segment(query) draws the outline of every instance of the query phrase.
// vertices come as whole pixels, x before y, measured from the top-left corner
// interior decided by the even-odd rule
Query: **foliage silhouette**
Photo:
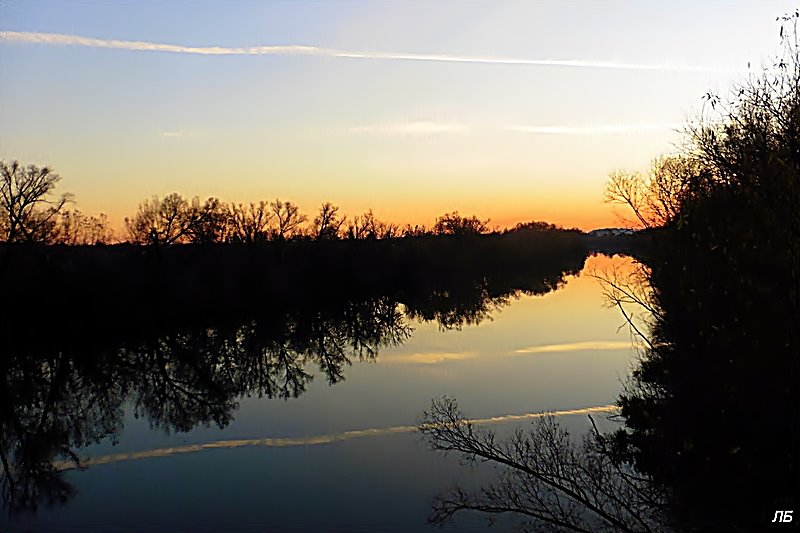
[[[270,222],[274,216],[269,208],[269,204],[265,201],[261,201],[257,203],[250,202],[246,207],[242,204],[231,204],[228,226],[230,230],[228,241],[235,243],[247,243],[251,244],[259,242],[264,242],[268,240],[270,236]]]
[[[98,216],[86,215],[76,208],[68,211],[63,211],[58,218],[55,229],[50,241],[56,244],[75,245],[87,245],[110,244],[114,239],[114,232],[110,229],[107,217],[104,213]]]
[[[488,231],[487,221],[482,221],[475,216],[469,217],[463,217],[456,211],[443,215],[436,220],[433,229],[433,233],[439,235],[458,235],[477,234],[484,233]]]
[[[720,531],[736,527],[758,530],[771,520],[776,510],[796,506],[800,485],[798,429],[798,386],[800,357],[798,288],[800,230],[800,66],[796,37],[796,16],[790,16],[782,31],[787,47],[775,67],[737,87],[732,101],[724,105],[718,97],[711,100],[724,122],[706,121],[691,128],[691,156],[700,171],[690,174],[678,219],[653,248],[648,279],[651,288],[650,305],[659,311],[653,315],[649,336],[650,347],[619,402],[628,429],[617,436],[619,448],[644,472],[667,491],[674,520]]]
[[[55,199],[50,199],[53,190],[61,178],[48,167],[40,167],[33,165],[23,165],[17,161],[0,161],[0,240],[10,243],[23,242],[45,242],[51,240],[55,230],[57,215],[73,197],[69,194],[63,194]]]
[[[346,219],[338,214],[339,208],[328,202],[324,202],[319,209],[319,213],[314,220],[310,236],[316,240],[334,240],[339,238],[340,230]]]
[[[502,467],[498,480],[473,493],[457,488],[435,500],[430,517],[431,522],[439,524],[446,522],[455,514],[467,510],[490,514],[512,513],[522,517],[522,529],[529,530],[596,532],[606,531],[649,532],[662,530],[661,496],[647,479],[641,476],[628,465],[618,462],[608,450],[604,438],[595,430],[579,442],[558,424],[553,416],[543,416],[526,431],[518,428],[510,438],[499,439],[494,432],[476,427],[464,417],[455,400],[445,397],[434,401],[419,423],[418,429],[434,449],[447,453],[456,452],[469,463],[489,461]]]
[[[643,229],[670,226],[677,220],[684,202],[692,192],[691,181],[704,172],[702,165],[693,158],[685,156],[660,157],[653,161],[650,172],[645,175],[635,172],[614,172],[609,176],[604,198],[606,202],[625,205],[634,215],[636,220],[627,224]]]
[[[178,193],[172,193],[161,199],[156,196],[141,203],[134,217],[124,219],[130,242],[138,244],[165,245],[191,242],[200,244],[226,241],[231,217],[227,207],[216,198],[209,198],[203,203],[196,197],[189,202]]]
[[[289,201],[282,202],[279,198],[269,204],[277,224],[274,231],[275,239],[281,241],[287,240],[301,234],[302,230],[301,226],[307,219],[306,215],[300,213],[298,206]]]

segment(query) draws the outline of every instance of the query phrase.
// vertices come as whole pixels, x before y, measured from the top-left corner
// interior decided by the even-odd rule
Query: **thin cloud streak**
[[[668,130],[678,130],[686,125],[679,123],[651,123],[649,124],[628,124],[606,125],[584,126],[517,126],[519,125],[505,126],[507,131],[536,134],[553,135],[596,135],[630,133],[637,133],[649,131]]]
[[[386,356],[381,359],[381,364],[421,364],[425,365],[438,364],[453,361],[460,361],[477,358],[478,353],[473,351],[466,351],[462,352],[422,352],[392,356]]]
[[[257,439],[223,440],[204,443],[124,453],[111,454],[86,458],[80,462],[83,467],[106,464],[205,451],[216,449],[230,449],[246,447],[272,447],[276,448],[327,444],[365,437],[412,433],[417,430],[417,426],[406,425],[350,431],[339,433],[298,438],[267,438]],[[619,409],[614,405],[599,406],[557,411],[505,415],[488,418],[469,420],[475,424],[484,425],[541,418],[548,415],[560,416],[613,412]],[[74,470],[78,466],[72,461],[57,461],[52,464],[57,471]]]
[[[305,45],[266,45],[243,47],[233,47],[213,46],[205,47],[189,46],[143,41],[134,41],[96,38],[74,35],[39,32],[7,31],[0,34],[2,40],[10,42],[49,45],[76,46],[137,51],[147,51],[205,55],[309,55],[341,58],[458,63],[508,65],[545,66],[602,69],[664,71],[708,72],[726,70],[708,66],[672,64],[649,64],[577,59],[536,59],[470,56],[443,54],[429,54],[390,52],[370,52],[352,51]]]
[[[512,351],[512,355],[522,355],[546,353],[558,353],[590,350],[614,350],[630,348],[634,345],[628,341],[585,341],[581,342],[533,346]]]

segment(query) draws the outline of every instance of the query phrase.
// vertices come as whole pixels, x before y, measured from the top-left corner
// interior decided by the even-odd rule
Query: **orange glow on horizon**
[[[622,227],[620,220],[607,206],[600,205],[596,211],[591,212],[566,210],[554,216],[541,215],[537,216],[510,215],[493,217],[471,212],[467,210],[453,209],[432,213],[428,216],[418,217],[384,217],[379,209],[372,209],[379,220],[397,225],[401,227],[418,225],[431,228],[438,217],[446,213],[457,211],[464,216],[470,216],[474,215],[483,220],[489,220],[488,226],[492,230],[499,230],[510,229],[519,223],[534,221],[546,222],[568,229],[576,228],[583,231],[590,231],[594,229],[610,227]],[[125,212],[118,212],[81,210],[89,215],[106,214],[111,228],[120,239],[124,240],[125,232],[124,220],[133,216],[136,211],[136,205]],[[351,211],[340,208],[340,212],[350,219],[355,215],[361,215],[369,209]],[[308,218],[309,223],[314,217],[314,210],[308,209],[300,209]]]

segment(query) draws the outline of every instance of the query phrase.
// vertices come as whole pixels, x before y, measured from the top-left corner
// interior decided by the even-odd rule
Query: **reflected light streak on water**
[[[258,446],[265,447],[285,447],[318,445],[344,441],[357,438],[416,432],[417,425],[403,425],[383,428],[372,428],[299,438],[273,438],[226,440],[219,440],[206,443],[153,449],[135,452],[103,455],[86,458],[80,462],[83,467],[181,454],[192,453],[216,449],[227,449]],[[561,416],[615,412],[618,408],[614,405],[598,406],[558,411],[503,415],[494,417],[468,420],[474,424],[485,425],[541,418],[548,415]],[[61,471],[74,469],[78,466],[72,461],[58,461],[53,464],[54,468]]]

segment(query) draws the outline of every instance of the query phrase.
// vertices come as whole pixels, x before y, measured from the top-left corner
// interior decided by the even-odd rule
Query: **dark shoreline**
[[[537,293],[555,288],[564,273],[577,273],[592,253],[641,255],[647,247],[648,236],[595,237],[572,231],[554,231],[460,236],[429,236],[374,240],[272,242],[257,244],[185,244],[157,247],[123,244],[99,246],[31,245],[0,245],[3,272],[0,286],[6,302],[14,302],[0,309],[0,335],[18,337],[58,334],[79,335],[80,330],[130,330],[229,319],[284,312],[297,308],[337,306],[338,302],[388,296],[414,308],[433,296],[484,291],[487,297],[506,295],[519,291]]]

